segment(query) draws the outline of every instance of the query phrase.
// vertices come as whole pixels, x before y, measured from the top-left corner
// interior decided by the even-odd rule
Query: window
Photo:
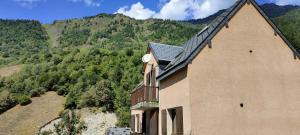
[[[150,86],[151,74],[151,72],[150,72],[146,74],[146,86]]]
[[[164,135],[168,134],[175,135],[183,135],[183,112],[182,107],[178,107],[169,109],[166,111],[162,110],[162,134]]]
[[[151,71],[146,74],[146,86],[154,86],[155,88],[156,82],[156,70],[152,67]]]
[[[140,118],[138,113],[136,116],[136,122],[137,126],[136,130],[139,134],[140,130]]]
[[[172,133],[177,133],[176,129],[177,129],[176,125],[177,127],[176,122],[176,109],[170,109],[169,111],[171,120],[172,124],[171,122],[172,126]]]
[[[155,88],[156,84],[156,70],[153,68],[151,71],[151,86],[154,86]]]
[[[167,135],[167,111],[166,110],[162,110],[161,113],[161,126],[162,130],[161,128],[162,134],[163,135]]]
[[[130,124],[132,131],[136,132],[135,131],[135,115],[131,115],[131,122]]]

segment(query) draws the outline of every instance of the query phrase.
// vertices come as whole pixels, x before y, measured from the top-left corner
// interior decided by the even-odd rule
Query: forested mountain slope
[[[37,57],[34,55],[38,53],[38,52],[47,50],[48,45],[46,41],[47,41],[47,34],[45,30],[42,26],[38,21],[20,20],[1,20],[0,18],[0,66],[3,65],[8,64],[8,63],[21,60],[23,62],[31,62],[36,61]]]
[[[45,50],[47,51],[38,51],[33,55],[40,59],[27,64],[23,70],[19,74],[0,80],[0,112],[4,111],[18,103],[22,104],[26,104],[30,103],[30,97],[38,96],[50,90],[56,91],[59,94],[67,97],[65,105],[66,108],[97,107],[101,107],[105,110],[111,111],[115,111],[119,117],[119,125],[128,125],[128,120],[130,116],[130,91],[142,80],[141,71],[142,67],[141,58],[145,52],[148,42],[155,41],[170,44],[180,45],[203,27],[200,25],[195,25],[173,21],[166,21],[153,19],[147,20],[137,20],[121,15],[111,15],[101,14],[99,15],[82,19],[77,19],[58,21],[50,25],[46,25],[45,28],[48,33],[49,40],[44,40],[38,45],[42,46],[49,44]],[[32,34],[33,33],[26,33],[27,35],[16,34],[17,37],[23,38]],[[25,26],[21,29],[32,29]],[[22,55],[22,57],[27,57],[27,55]],[[39,41],[39,38],[32,38],[35,39]],[[8,22],[11,20],[3,20]],[[22,43],[21,39],[18,43]]]
[[[180,23],[175,21],[161,20],[156,19],[142,20],[136,20],[125,16],[120,14],[111,15],[105,14],[101,14],[91,17],[86,17],[83,19],[75,19],[71,20],[55,21],[54,24],[46,26],[49,32],[51,37],[56,40],[57,44],[63,47],[86,45],[88,46],[99,45],[103,48],[116,50],[129,48],[134,49],[140,50],[143,48],[145,48],[150,41],[155,42],[155,41],[164,43],[169,44],[179,45],[186,41],[188,38],[202,28],[197,25],[193,25],[186,23]]]
[[[275,18],[274,20],[277,25],[286,36],[291,43],[297,48],[298,52],[300,52],[300,9],[298,9],[289,12],[282,16]]]
[[[287,13],[296,9],[300,9],[300,6],[294,5],[289,5],[281,6],[271,3],[269,4],[265,4],[260,7],[264,10],[263,11],[269,16],[267,17],[274,18],[275,18],[286,14]]]
[[[193,24],[189,23],[155,19],[143,20],[136,20],[119,14],[115,15],[99,14],[100,15],[79,19],[75,19],[56,21],[52,24],[42,26],[38,21],[0,20],[0,67],[12,63],[23,64],[27,64],[20,73],[12,76],[0,79],[0,113],[17,104],[26,104],[30,103],[30,97],[38,96],[48,91],[55,91],[59,94],[67,97],[65,108],[102,107],[104,111],[115,111],[119,118],[118,123],[123,126],[128,124],[130,116],[130,91],[142,80],[141,69],[142,71],[141,57],[145,53],[148,42],[157,42],[176,45],[180,45],[203,28],[201,24]],[[297,48],[300,49],[299,20],[299,10],[291,10],[287,13],[284,9],[284,15],[279,17],[273,18],[278,26],[288,37]]]
[[[275,18],[283,15],[290,11],[297,9],[300,9],[300,6],[293,5],[289,5],[281,6],[271,3],[269,3],[261,5],[262,10],[271,18]],[[187,22],[194,24],[199,24],[208,23],[218,16],[218,15],[222,14],[225,10],[221,10],[216,13],[207,17],[202,19],[198,19],[188,20]]]

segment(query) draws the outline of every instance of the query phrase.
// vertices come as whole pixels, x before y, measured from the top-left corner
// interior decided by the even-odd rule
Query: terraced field
[[[62,111],[65,98],[61,96],[59,96],[54,92],[48,92],[40,97],[32,98],[32,103],[26,106],[21,106],[19,105],[15,107],[0,115],[0,135],[32,135],[36,133],[39,127],[58,116],[60,111]]]

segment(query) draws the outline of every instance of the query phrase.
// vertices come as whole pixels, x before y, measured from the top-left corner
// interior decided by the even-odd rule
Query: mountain
[[[290,11],[297,9],[300,9],[300,6],[291,5],[281,6],[274,4],[270,3],[272,4],[265,4],[261,6],[264,11],[268,16],[269,17],[271,18],[275,18],[283,15],[289,12]]]
[[[1,20],[0,18],[0,66],[3,65],[7,64],[11,62],[22,60],[24,62],[29,62],[36,61],[33,56],[37,53],[48,48],[47,42],[48,38],[47,33],[43,27],[38,21],[24,20]]]
[[[300,6],[291,5],[281,6],[271,3],[267,3],[269,4],[265,4],[261,5],[262,10],[271,18],[275,18],[283,15],[290,11],[297,9],[300,9]],[[194,24],[199,24],[208,23],[221,14],[226,10],[221,10],[216,13],[205,18],[201,19],[194,19],[186,21],[187,22]]]
[[[288,39],[296,48],[300,53],[300,9],[295,9],[297,10],[293,10],[287,13],[282,16],[277,17],[274,19],[275,23],[286,36]]]
[[[46,25],[46,28],[55,45],[65,46],[96,45],[102,45],[103,48],[114,49],[118,49],[116,50],[127,48],[137,49],[141,49],[141,46],[145,48],[149,42],[153,42],[157,41],[162,42],[167,44],[171,44],[180,45],[190,37],[195,33],[201,29],[201,25],[192,25],[187,23],[183,23],[167,20],[165,21],[158,19],[138,20],[119,14],[112,15],[104,14],[99,15],[90,17],[86,17],[83,19],[77,19],[57,21],[50,25]]]
[[[28,103],[31,97],[38,96],[48,91],[55,91],[60,95],[66,96],[65,108],[101,107],[103,111],[114,111],[118,116],[118,121],[120,126],[128,126],[128,122],[130,117],[130,92],[142,79],[141,73],[142,69],[141,58],[145,51],[149,42],[157,42],[175,45],[181,45],[191,37],[202,29],[205,24],[223,12],[223,10],[205,19],[183,22],[155,19],[141,20],[137,20],[118,14],[111,15],[107,14],[101,14],[80,19],[74,19],[55,21],[53,24],[43,25],[37,21],[25,20],[0,20],[0,66],[5,66],[11,64],[25,64],[26,66],[17,74],[10,77],[0,78],[0,113],[18,104]],[[274,21],[296,48],[300,49],[300,37],[299,33],[300,23],[300,9],[296,6],[286,6],[282,7],[270,4],[262,6],[272,18]]]
[[[227,10],[223,9],[214,14],[202,19],[193,19],[186,21],[183,22],[188,22],[194,24],[207,24],[208,23],[220,15]]]
[[[5,111],[18,103],[23,104],[30,103],[30,97],[38,96],[48,91],[55,91],[60,95],[66,96],[65,108],[100,107],[105,111],[115,111],[119,118],[119,125],[124,126],[128,126],[128,120],[130,117],[130,91],[142,80],[141,71],[142,69],[141,58],[145,51],[149,42],[160,42],[168,44],[181,45],[193,35],[202,29],[202,25],[195,25],[188,23],[157,19],[141,20],[137,20],[118,14],[114,15],[102,14],[81,19],[75,19],[56,21],[52,24],[48,25],[42,25],[38,22],[13,20],[0,20],[0,24],[4,23],[0,29],[0,42],[4,44],[5,49],[0,50],[2,57],[13,59],[16,64],[26,64],[22,71],[14,76],[0,79],[0,113]],[[28,49],[21,51],[13,48],[28,42],[34,44],[26,44]],[[19,54],[17,55],[3,55],[9,50],[9,54]],[[3,63],[2,67],[12,63]],[[31,48],[35,50],[34,53],[25,53],[31,52]],[[6,40],[12,38],[8,43]],[[5,35],[7,32],[12,34]],[[25,61],[22,59],[29,59]]]

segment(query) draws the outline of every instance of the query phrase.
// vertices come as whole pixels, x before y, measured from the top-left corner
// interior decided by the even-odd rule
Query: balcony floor
[[[148,102],[144,101],[146,102],[141,102],[137,104],[132,106],[131,109],[132,110],[147,110],[155,108],[158,108],[159,107],[159,103],[157,102]]]

